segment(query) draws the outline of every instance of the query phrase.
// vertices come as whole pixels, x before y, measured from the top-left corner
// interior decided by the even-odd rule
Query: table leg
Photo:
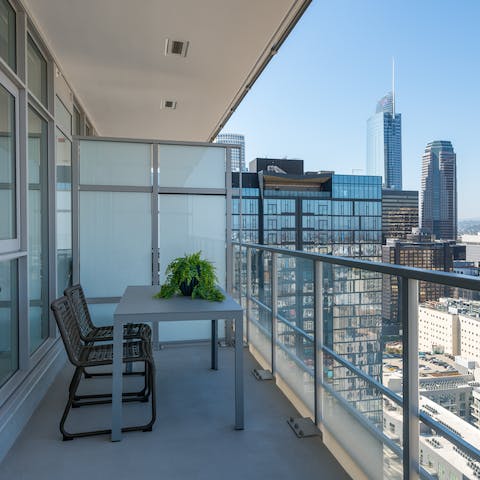
[[[159,326],[158,322],[152,322],[152,336],[153,350],[160,350],[159,335]]]
[[[235,319],[235,430],[244,430],[244,399],[243,376],[243,313],[237,315]]]
[[[114,319],[113,340],[113,364],[112,387],[112,406],[111,441],[120,441],[122,436],[121,428],[122,422],[122,400],[123,380],[122,376],[123,352],[123,323]]]
[[[212,320],[211,323],[211,369],[218,370],[218,320]]]

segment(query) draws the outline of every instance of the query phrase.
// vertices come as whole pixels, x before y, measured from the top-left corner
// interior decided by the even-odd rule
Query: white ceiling
[[[108,136],[200,141],[209,141],[244,94],[246,85],[252,82],[269,57],[272,46],[276,45],[296,20],[296,16],[309,4],[308,0],[24,0],[38,28],[51,48],[63,74],[86,110],[100,135]],[[190,42],[187,58],[167,57],[163,54],[166,37]],[[164,99],[177,101],[177,110],[160,109]]]

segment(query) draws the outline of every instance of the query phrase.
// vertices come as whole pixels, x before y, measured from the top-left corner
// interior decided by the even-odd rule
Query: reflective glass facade
[[[457,239],[457,190],[456,167],[456,155],[450,141],[436,141],[427,144],[422,160],[422,175],[420,196],[421,210],[421,227],[424,232],[435,235],[436,239],[453,240]]]
[[[233,199],[233,237],[242,241],[340,256],[345,256],[377,261],[381,259],[382,224],[381,189],[381,178],[372,176],[331,175],[327,178],[319,175],[317,185],[313,175],[290,175],[271,177],[247,173],[242,175],[242,210],[238,198]],[[326,345],[381,382],[381,276],[376,273],[324,264],[325,307],[324,311],[325,327],[324,336]],[[281,256],[278,263],[278,274],[283,283],[279,296],[279,313],[289,322],[293,322],[306,333],[313,334],[314,303],[312,269],[305,267],[304,263]],[[368,418],[377,423],[381,422],[381,399],[358,378],[353,378],[343,366],[331,363],[332,386]],[[313,348],[300,338],[296,344],[298,358],[313,360]],[[234,175],[234,189],[239,187],[239,177]],[[265,328],[269,328],[269,319],[265,318]],[[268,293],[263,302],[269,303]],[[257,268],[264,269],[263,262]],[[301,188],[302,181],[308,182]]]
[[[369,118],[367,122],[367,174],[372,175],[379,175],[383,176],[384,187],[398,190],[402,190],[402,161],[401,138],[401,114],[395,112],[393,106],[393,95],[390,93],[378,102],[376,113]]]

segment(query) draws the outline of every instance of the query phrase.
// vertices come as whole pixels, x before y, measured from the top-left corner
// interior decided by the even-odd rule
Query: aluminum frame
[[[80,262],[80,227],[79,223],[80,195],[82,191],[101,192],[131,192],[146,193],[151,195],[151,223],[152,265],[151,279],[152,285],[159,285],[159,274],[158,270],[160,241],[158,231],[159,217],[158,202],[160,194],[198,195],[221,196],[226,198],[226,223],[225,240],[226,254],[225,258],[226,274],[225,283],[227,292],[231,292],[232,287],[233,247],[231,243],[232,228],[231,221],[232,188],[231,181],[231,150],[237,146],[199,142],[173,141],[164,140],[79,136],[74,136],[72,143],[72,219],[73,279],[75,283],[79,283],[81,279]],[[82,141],[129,143],[139,143],[151,145],[152,184],[148,186],[108,185],[96,185],[84,184],[80,182],[80,171],[81,151],[80,146]],[[225,188],[164,187],[160,187],[158,179],[160,149],[160,145],[170,145],[214,148],[222,148],[225,152]],[[233,322],[229,321],[225,323],[225,337],[227,344],[233,344]],[[100,304],[115,303],[116,297],[96,297],[92,299],[88,299],[90,303]],[[158,339],[158,325],[154,325],[154,339]]]
[[[295,363],[307,373],[313,376],[315,385],[314,396],[314,415],[319,428],[323,427],[322,406],[324,392],[328,392],[351,414],[379,440],[403,460],[403,479],[432,478],[419,464],[419,425],[421,421],[440,434],[447,440],[467,452],[476,460],[480,462],[480,450],[469,444],[458,435],[424,413],[419,411],[418,356],[418,305],[419,281],[425,281],[480,291],[480,280],[450,273],[425,270],[415,268],[319,254],[233,241],[232,244],[246,250],[247,264],[246,292],[247,316],[247,330],[250,321],[267,334],[267,330],[251,317],[250,306],[252,302],[271,314],[273,310],[252,295],[251,284],[251,264],[253,252],[271,252],[273,257],[280,254],[291,257],[308,259],[315,262],[314,307],[315,314],[314,333],[315,348],[314,369],[313,374],[308,367],[288,349],[283,349]],[[403,360],[404,364],[403,395],[399,395],[371,377],[356,366],[323,344],[323,263],[346,266],[391,275],[399,275],[399,283],[401,304],[400,313],[403,324]],[[403,449],[368,422],[361,414],[323,380],[323,354],[327,354],[395,403],[403,408]],[[272,274],[272,291],[276,290],[277,276]],[[294,327],[295,326],[277,314],[278,319]],[[272,351],[281,345],[272,346]],[[310,336],[303,332],[305,336],[311,340]]]

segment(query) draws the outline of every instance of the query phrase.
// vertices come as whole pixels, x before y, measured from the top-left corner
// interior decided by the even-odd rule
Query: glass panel
[[[7,0],[0,0],[0,57],[4,59],[9,66],[15,71],[16,69],[16,16],[15,12]]]
[[[225,286],[226,272],[226,253],[225,249],[226,237],[226,206],[225,197],[221,196],[195,195],[163,195],[159,196],[159,241],[160,263],[160,279],[163,283],[166,266],[175,258],[191,252],[202,251],[202,256],[214,263],[219,283],[223,287]]]
[[[382,413],[382,395],[373,388],[370,397],[376,397],[380,399],[379,406],[375,400],[371,408],[363,411],[358,407],[364,407],[365,403],[358,403],[358,397],[362,390],[358,387],[362,386],[366,392],[370,385],[350,371],[346,379],[338,379],[334,374],[339,365],[330,355],[324,354],[324,392],[322,396],[322,407],[323,421],[328,430],[349,454],[365,473],[368,478],[375,479],[392,479],[399,480],[403,479],[402,440],[403,419],[401,409],[394,408],[390,402],[384,402],[384,417]],[[378,423],[373,422],[369,410],[377,410],[377,406],[379,411]],[[339,384],[347,382],[349,389]],[[383,427],[381,420],[383,416]]]
[[[381,301],[381,279],[378,274],[354,268],[324,264],[324,306],[323,310],[324,330],[324,342],[327,347],[378,382],[382,382]],[[364,412],[367,418],[375,425],[381,424],[382,402],[378,393],[360,379],[353,377],[347,367],[334,362],[331,373],[335,391],[342,395],[346,395],[358,411]]]
[[[468,445],[473,445],[478,451],[479,445],[478,429],[461,420],[451,412],[426,398],[420,396],[420,408],[422,412],[454,433],[460,436],[467,445],[463,448],[459,448],[446,438],[430,427],[426,423],[420,422],[419,457],[420,467],[432,478],[455,480],[476,479],[480,478],[480,462],[469,452]]]
[[[0,262],[0,386],[6,382],[18,368],[18,292],[17,269],[17,260]]]
[[[80,165],[80,183],[92,185],[117,185],[140,186],[151,186],[151,144],[95,141],[82,141],[80,144],[81,160]]]
[[[87,297],[104,297],[121,296],[128,285],[151,285],[151,195],[144,193],[105,192],[94,192],[82,191],[80,195],[80,269],[81,281]]]
[[[217,147],[198,147],[171,145],[159,145],[159,167],[160,171],[159,180],[161,187],[220,188],[225,188],[225,149]]]
[[[47,122],[38,116],[33,110],[29,108],[28,121],[28,174],[29,178],[28,205],[29,239],[28,247],[29,287],[30,352],[34,351],[49,334],[48,283],[48,227],[47,208],[48,196],[47,184],[48,180],[47,161]]]
[[[37,46],[35,44],[30,36],[28,36],[27,59],[27,83],[30,90],[41,103],[45,106],[47,106],[47,63]]]
[[[419,389],[421,401],[432,402],[437,406],[437,414],[431,411],[426,413],[440,420],[447,420],[450,427],[459,432],[470,432],[472,426],[477,429],[480,427],[480,388],[478,367],[480,362],[480,292],[476,291],[445,286],[428,282],[419,282],[418,333],[419,357]],[[476,442],[475,447],[480,449],[480,442]],[[441,259],[446,258],[442,252]]]
[[[203,257],[214,263],[219,284],[225,288],[226,276],[226,252],[225,248],[226,236],[226,202],[224,196],[192,195],[175,195],[161,194],[159,198],[159,266],[160,282],[163,283],[165,279],[165,270],[168,264],[175,258],[191,252],[201,251]],[[205,339],[210,337],[210,322],[186,322],[159,325],[160,338],[165,341],[170,340]],[[223,329],[219,324],[219,335],[222,336]]]
[[[71,285],[72,279],[72,219],[71,202],[72,198],[71,161],[71,143],[57,128],[56,143],[56,179],[57,183],[56,194],[57,238],[57,294],[61,297],[65,288]]]
[[[0,218],[2,219],[0,223],[0,240],[4,240],[16,238],[17,234],[16,229],[16,167],[15,128],[15,97],[8,92],[5,88],[0,85]]]
[[[65,134],[71,136],[72,131],[72,116],[61,100],[56,95],[55,100],[55,118],[56,122]]]
[[[77,136],[81,134],[81,117],[79,112],[75,106],[73,106],[73,113],[72,122],[73,120],[72,134]]]
[[[309,409],[311,414],[314,415],[314,283],[313,261],[279,255],[277,260],[278,276],[278,291],[277,306],[278,310],[276,348],[277,371],[295,393]]]
[[[266,365],[261,365],[265,368],[271,369],[272,362],[271,327],[271,312],[261,308],[256,302],[250,301],[249,326],[249,342],[261,355],[266,363]]]
[[[272,268],[271,261],[272,263],[272,254],[268,252],[252,250],[252,273],[253,277],[252,286],[252,295],[265,305],[271,308],[272,306],[271,276]],[[271,331],[271,327],[270,324],[267,328]]]

